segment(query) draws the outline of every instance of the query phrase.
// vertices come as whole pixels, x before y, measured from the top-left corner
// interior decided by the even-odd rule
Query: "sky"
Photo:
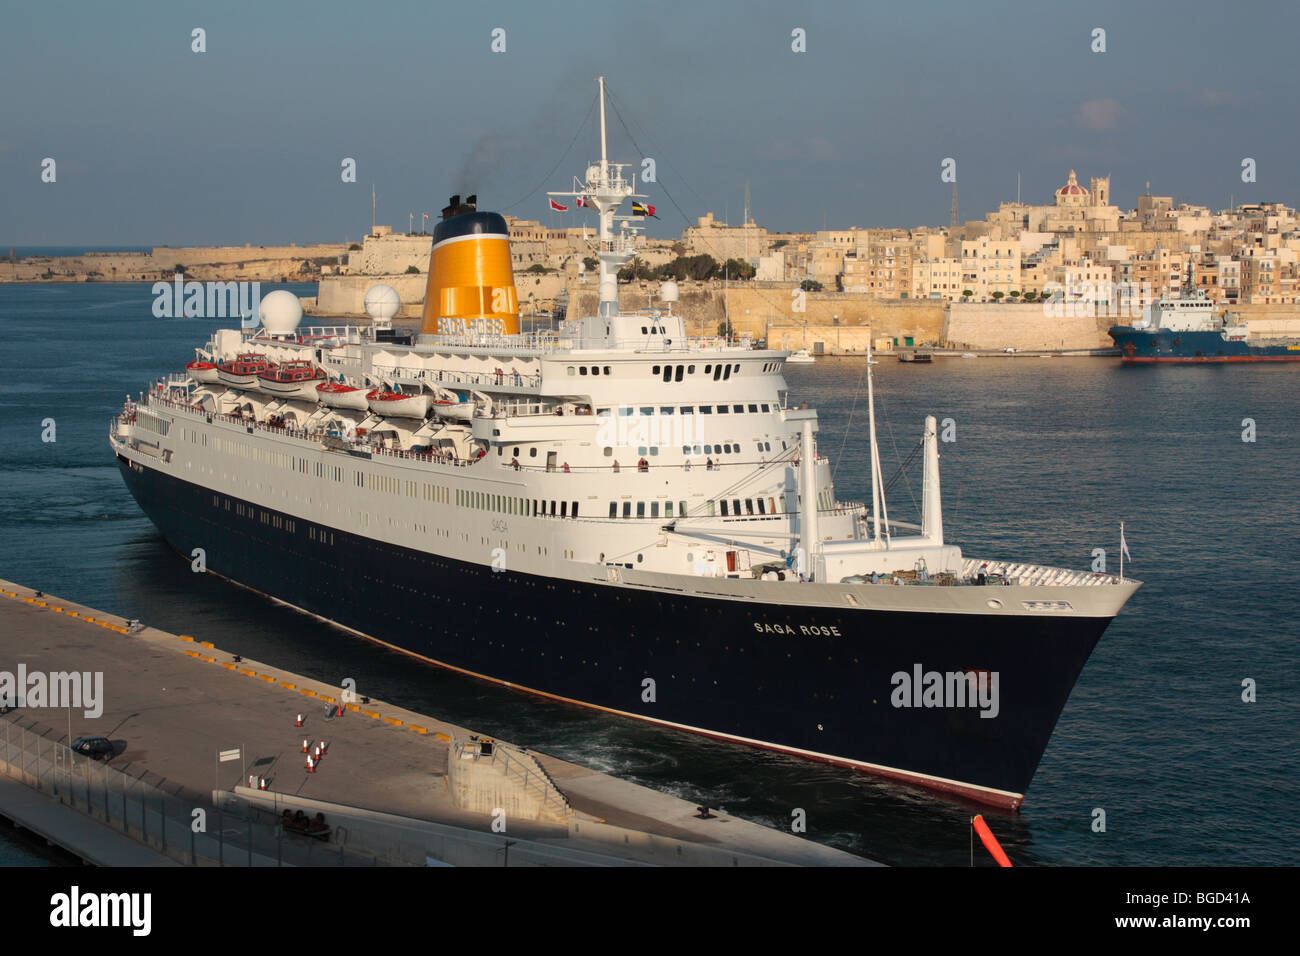
[[[584,222],[580,214],[550,214],[544,190],[566,188],[599,153],[595,76],[604,74],[620,114],[607,114],[610,160],[655,160],[656,182],[639,184],[660,215],[647,234],[668,238],[705,213],[739,224],[748,181],[753,218],[773,231],[947,225],[953,185],[940,179],[945,158],[955,160],[962,219],[977,219],[1015,197],[1018,172],[1024,201],[1047,204],[1072,167],[1081,179],[1110,174],[1113,203],[1130,208],[1145,190],[1216,208],[1247,201],[1300,202],[1294,46],[1300,14],[1296,3],[954,2],[865,3],[861,0],[637,2],[352,2],[76,3],[0,1],[0,245],[275,244],[354,241],[369,230],[373,182],[380,223],[405,232],[409,214],[436,216],[451,192],[478,193],[480,206],[557,226]],[[356,182],[342,182],[343,160],[356,160]],[[1241,179],[1246,158],[1255,160],[1256,182]],[[54,159],[54,182],[41,181],[45,159]],[[205,52],[194,52],[193,30],[204,30]],[[793,51],[795,29],[803,31],[805,50]]]

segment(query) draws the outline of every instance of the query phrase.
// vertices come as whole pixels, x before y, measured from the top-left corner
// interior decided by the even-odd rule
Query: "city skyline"
[[[707,212],[737,224],[748,181],[754,219],[779,232],[947,225],[952,183],[941,178],[944,159],[955,159],[962,220],[979,219],[1020,192],[1027,202],[1045,202],[1069,168],[1113,179],[1115,204],[1129,210],[1146,190],[1217,210],[1235,201],[1297,203],[1296,134],[1287,117],[1289,31],[1278,24],[1300,20],[1291,8],[1269,13],[1270,30],[1225,29],[1230,13],[1206,5],[1154,5],[1136,10],[1104,2],[1079,13],[1004,3],[974,10],[955,4],[879,12],[834,3],[805,12],[764,4],[609,8],[582,2],[545,10],[507,6],[486,12],[432,11],[408,3],[378,6],[356,25],[351,7],[336,1],[318,6],[309,22],[294,10],[163,8],[136,22],[93,8],[62,18],[48,7],[11,9],[0,48],[8,88],[26,90],[0,107],[0,243],[7,245],[244,244],[356,239],[369,227],[371,183],[378,192],[378,221],[398,229],[436,213],[451,192],[477,192],[482,206],[549,224],[544,192],[567,187],[572,169],[597,155],[594,76],[605,73],[616,107],[608,117],[611,160],[656,159],[657,182],[642,185],[660,213],[648,235],[669,237]],[[341,182],[340,165],[356,161],[356,182]],[[41,181],[46,158],[57,161],[56,182]],[[1255,160],[1255,182],[1242,181],[1245,159]],[[193,29],[203,29],[203,52],[194,52]]]

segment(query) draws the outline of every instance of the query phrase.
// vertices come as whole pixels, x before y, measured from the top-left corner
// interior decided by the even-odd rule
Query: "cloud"
[[[1122,105],[1115,100],[1107,98],[1085,101],[1080,107],[1076,115],[1076,124],[1085,128],[1096,131],[1116,129],[1119,123],[1127,116],[1127,112]]]

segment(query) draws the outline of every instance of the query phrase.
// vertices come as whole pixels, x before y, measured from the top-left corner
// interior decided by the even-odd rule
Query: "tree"
[[[1036,298],[1038,293],[1034,291],[1028,291],[1024,293],[1023,298],[1025,302],[1032,302]]]
[[[816,280],[810,279],[805,279],[800,284],[800,288],[804,291],[818,292],[823,291],[824,287],[822,283]]]
[[[1019,298],[1021,295],[1020,291],[1016,290],[1012,290],[1009,294],[1010,297],[1014,299]]]
[[[583,257],[582,263],[587,271],[597,271],[599,268],[599,262],[597,258],[591,256]]]
[[[646,278],[683,280],[687,279],[706,280],[719,274],[720,268],[716,260],[705,253],[695,256],[681,257],[666,263],[653,270],[647,270]]]
[[[348,248],[349,251],[358,251],[362,249],[361,245],[357,243],[352,243]]]
[[[680,240],[672,243],[670,249],[676,257],[680,258],[686,255],[686,246]]]
[[[968,300],[974,295],[973,290],[967,289],[962,292],[962,297]]]
[[[550,271],[546,266],[540,263],[534,263],[525,270],[524,271],[528,273],[545,273]]]
[[[176,263],[174,267],[174,273],[184,274],[186,270],[184,265],[180,263]]]
[[[735,337],[735,333],[734,327],[728,318],[718,325],[718,336],[729,340]]]
[[[996,301],[1001,300],[1004,296],[1006,294],[1000,291],[996,291],[991,294],[991,297]]]
[[[729,278],[733,279],[748,280],[754,277],[756,270],[746,261],[730,258],[724,265],[724,272]]]
[[[420,271],[418,267],[412,264],[408,266],[406,270],[406,274],[419,274]]]

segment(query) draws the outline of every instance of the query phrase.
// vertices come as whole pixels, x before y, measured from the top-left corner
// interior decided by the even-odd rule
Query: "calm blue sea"
[[[1296,424],[1300,366],[1126,368],[1111,360],[1021,356],[903,365],[886,359],[877,370],[879,429],[886,476],[914,446],[925,413],[953,419],[957,441],[941,446],[947,537],[968,552],[1087,568],[1094,548],[1106,548],[1113,567],[1123,519],[1133,560],[1126,571],[1147,583],[1105,635],[1074,690],[1020,814],[983,811],[1015,863],[1057,865],[1295,864],[1300,861],[1300,824],[1294,811],[1300,768],[1300,680],[1297,675],[1296,601],[1300,599],[1300,425]],[[174,631],[202,634],[219,646],[327,681],[353,674],[364,692],[776,826],[788,826],[793,808],[806,810],[810,837],[895,864],[968,864],[970,807],[861,775],[531,699],[384,651],[213,578],[195,576],[164,544],[127,494],[106,443],[106,425],[125,395],[190,359],[219,321],[152,318],[149,285],[0,285],[0,576]],[[821,409],[821,447],[836,462],[840,497],[866,500],[866,424],[861,359],[824,359],[788,369],[791,397]],[[921,489],[915,472],[890,491],[891,514],[906,520]],[[41,443],[42,419],[57,422],[57,442]],[[1240,699],[1246,678],[1258,687],[1255,704]],[[1242,442],[1243,419],[1254,421],[1256,441]],[[1097,809],[1105,812],[1105,833],[1092,830]]]

